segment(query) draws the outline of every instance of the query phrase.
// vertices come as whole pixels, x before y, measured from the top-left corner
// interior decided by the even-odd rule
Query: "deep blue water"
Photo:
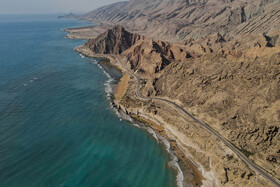
[[[86,25],[90,23],[72,20],[58,19],[54,15],[12,16],[2,16],[0,18],[0,187],[6,187],[19,186],[23,187],[44,186],[92,186],[111,187],[115,186],[154,187],[174,186],[175,177],[173,171],[167,167],[168,153],[146,132],[120,120],[110,109],[104,90],[104,84],[107,78],[97,65],[92,64],[92,59],[82,58],[73,51],[74,47],[83,44],[83,40],[69,40],[64,38],[65,34],[61,29]]]

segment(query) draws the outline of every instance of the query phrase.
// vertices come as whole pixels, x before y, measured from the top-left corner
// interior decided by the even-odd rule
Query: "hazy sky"
[[[84,13],[92,10],[98,7],[116,2],[122,1],[120,0],[0,0],[0,14],[13,14],[34,13],[67,13],[71,12],[78,13]]]

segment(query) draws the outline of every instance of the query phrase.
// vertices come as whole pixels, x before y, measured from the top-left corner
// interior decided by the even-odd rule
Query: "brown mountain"
[[[144,38],[137,34],[133,34],[129,32],[127,32],[124,28],[120,26],[117,26],[113,28],[108,30],[102,34],[95,38],[90,40],[86,43],[86,46],[94,51],[99,54],[121,54],[121,53],[129,48],[142,38]]]
[[[252,160],[271,174],[279,179],[280,167],[280,49],[280,0],[157,0],[153,1],[145,0],[132,0],[128,2],[122,2],[100,8],[81,17],[101,24],[101,28],[105,25],[110,29],[96,37],[101,30],[98,26],[98,30],[88,42],[78,50],[91,54],[112,54],[117,56],[141,78],[141,93],[146,96],[153,96],[165,98],[175,101],[185,108],[194,115],[209,125],[241,150]],[[183,148],[195,158],[207,171],[215,173],[214,177],[218,186],[270,186],[242,162],[228,151],[211,136],[195,125],[180,116],[169,107],[158,103],[145,103],[135,99],[135,86],[131,79],[123,96],[118,102],[128,110],[140,112],[154,119],[159,119],[167,124],[166,128],[175,129],[181,133],[177,139],[183,139],[182,144],[187,143]],[[90,36],[87,28],[86,37]]]
[[[123,25],[128,30],[158,39],[172,41],[178,41],[185,40],[189,38],[200,38],[218,32],[222,34],[227,39],[244,34],[260,34],[264,33],[272,34],[280,29],[280,0],[157,0],[153,1],[147,0],[130,0],[132,1],[118,3],[100,8],[86,14],[82,18],[104,23]]]
[[[280,127],[279,120],[280,102],[280,43],[277,35],[260,35],[243,39],[243,44],[239,38],[227,42],[220,34],[213,34],[204,39],[199,39],[186,44],[165,42],[156,40],[126,31],[122,26],[116,26],[93,39],[89,40],[81,49],[85,51],[89,50],[95,54],[112,54],[117,55],[125,61],[130,68],[138,74],[143,81],[142,88],[142,94],[148,96],[154,96],[167,98],[178,101],[192,113],[204,121],[230,141],[248,154],[257,163],[275,176],[280,172],[280,157],[279,153]],[[240,165],[235,162],[231,164],[227,160],[227,173],[230,177],[231,182],[227,181],[229,176],[223,179],[223,173],[216,176],[218,181],[225,181],[230,186],[240,184],[248,185],[253,184],[252,180],[244,180],[244,169],[237,169]],[[129,109],[135,105],[134,96],[127,91],[125,96],[119,101]],[[220,159],[211,164],[217,174],[220,167],[225,167]],[[185,123],[181,126],[176,123],[173,127],[184,128]],[[211,160],[215,160],[215,156],[210,155]],[[206,142],[201,139],[202,147]],[[181,132],[188,134],[190,130]],[[148,104],[147,111],[151,111]],[[157,109],[157,114],[162,110]],[[199,140],[196,135],[194,140]],[[253,174],[247,172],[248,176]],[[134,89],[133,85],[130,89]],[[169,115],[165,114],[165,118]]]

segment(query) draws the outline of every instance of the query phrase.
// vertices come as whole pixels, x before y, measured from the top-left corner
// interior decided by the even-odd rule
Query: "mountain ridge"
[[[198,0],[189,1],[179,0],[168,0],[146,1],[130,0],[132,1],[117,3],[99,8],[80,17],[80,18],[99,22],[108,23],[113,25],[118,24],[122,25],[128,30],[157,39],[172,41],[177,41],[205,37],[218,31],[227,39],[231,39],[240,34],[259,34],[266,33],[271,34],[280,29],[280,23],[279,19],[280,13],[279,7],[280,1],[278,0],[206,0],[202,1]]]

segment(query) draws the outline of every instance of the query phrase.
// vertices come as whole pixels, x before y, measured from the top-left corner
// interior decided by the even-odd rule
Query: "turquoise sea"
[[[124,187],[128,186],[135,187],[170,187],[175,186],[175,174],[168,166],[169,157],[167,151],[147,132],[119,119],[110,108],[106,96],[104,84],[108,79],[99,67],[95,64],[93,59],[83,58],[73,50],[74,47],[82,44],[86,41],[65,39],[65,33],[61,30],[65,28],[82,26],[90,24],[81,21],[62,19],[57,19],[55,15],[0,15],[0,187],[33,187],[48,186],[53,187],[57,186],[78,187],[113,187],[117,186]]]

